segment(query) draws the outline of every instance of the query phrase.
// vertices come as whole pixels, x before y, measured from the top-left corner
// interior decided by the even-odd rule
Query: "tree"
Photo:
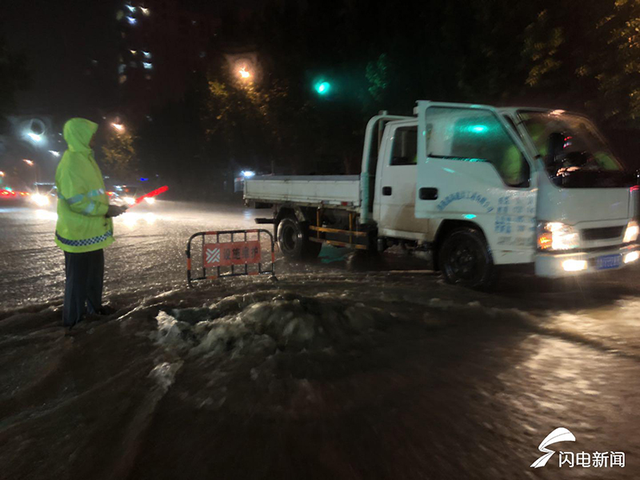
[[[134,144],[135,137],[128,131],[120,132],[114,131],[108,133],[106,141],[102,148],[103,159],[108,172],[113,175],[122,180],[136,173],[137,167],[137,159]]]
[[[593,116],[602,120],[609,126],[640,126],[640,10],[640,0],[604,0],[590,3],[588,8],[579,0],[567,0],[547,5],[526,28],[523,55],[530,69],[525,83],[529,92],[542,96],[558,98],[568,107],[586,111]]]
[[[265,65],[268,74],[255,83],[252,78],[246,79],[238,78],[227,65],[217,65],[210,70],[202,121],[208,142],[208,150],[230,169],[251,168],[262,172],[287,171],[296,171],[296,161],[299,144],[306,140],[310,113],[308,104],[299,102],[290,96],[291,89],[288,80],[274,77]]]
[[[258,90],[249,83],[241,85],[240,80],[233,79],[231,75],[224,70],[216,75],[211,77],[208,83],[208,95],[203,118],[205,126],[205,133],[210,143],[214,143],[229,160],[247,167],[266,169],[271,161],[264,156],[269,155],[266,132],[267,126],[267,94]]]

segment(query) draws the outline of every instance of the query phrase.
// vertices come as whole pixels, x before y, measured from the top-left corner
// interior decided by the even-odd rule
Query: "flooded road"
[[[162,290],[168,287],[182,285],[186,277],[184,252],[187,240],[191,234],[201,230],[255,228],[253,211],[244,209],[239,204],[197,205],[158,201],[152,206],[142,205],[114,219],[114,225],[116,242],[105,251],[105,287],[108,293]],[[50,209],[14,208],[0,208],[0,291],[6,292],[0,303],[0,309],[46,302],[61,299],[64,283],[64,255],[53,242],[56,221],[55,206]]]
[[[375,261],[326,248],[317,262],[308,265],[276,264],[279,282],[263,277],[216,280],[185,289],[184,250],[187,237],[198,230],[253,228],[253,212],[240,207],[167,205],[163,209],[116,222],[117,243],[106,254],[108,298],[118,311],[106,320],[85,322],[70,334],[60,327],[61,255],[51,243],[52,218],[41,212],[14,210],[0,212],[2,291],[0,332],[0,469],[3,478],[92,478],[167,479],[178,478],[445,479],[584,478],[631,479],[640,477],[640,380],[640,283],[637,269],[557,285],[518,275],[507,276],[496,293],[473,292],[446,285],[419,260],[394,251]],[[560,453],[624,452],[625,466],[559,466]],[[555,453],[544,468],[529,467],[542,454],[537,445],[558,426],[568,429],[577,440],[548,446]],[[13,246],[6,239],[23,238]]]

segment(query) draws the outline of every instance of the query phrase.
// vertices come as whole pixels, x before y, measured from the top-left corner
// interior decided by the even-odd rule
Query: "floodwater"
[[[195,206],[157,202],[158,209],[116,220],[117,243],[107,250],[107,298],[118,311],[106,319],[86,321],[70,332],[61,327],[62,256],[52,245],[53,213],[21,209],[0,210],[0,263],[2,300],[0,318],[0,466],[1,478],[112,479],[232,478],[389,479],[640,478],[640,401],[637,396],[640,374],[640,291],[637,268],[558,285],[515,274],[506,278],[495,293],[474,292],[446,285],[419,259],[395,251],[374,260],[327,247],[317,262],[299,265],[276,261],[277,282],[267,276],[220,279],[185,288],[185,245],[190,234],[199,231],[255,227],[252,217],[265,214],[227,205]],[[544,468],[532,469],[540,442],[557,427],[570,429],[577,441],[549,445],[555,452],[624,452],[625,466],[559,466],[560,453],[555,453]]]

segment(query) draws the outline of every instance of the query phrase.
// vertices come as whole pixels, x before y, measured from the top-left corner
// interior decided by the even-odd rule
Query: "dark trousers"
[[[102,307],[103,276],[104,270],[104,251],[100,249],[95,251],[83,253],[73,253],[65,252],[65,269],[66,277],[63,314],[63,325],[71,328],[80,321],[85,313],[85,306],[88,313],[97,313]]]

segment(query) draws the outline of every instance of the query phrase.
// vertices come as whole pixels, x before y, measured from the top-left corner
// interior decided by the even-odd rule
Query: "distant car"
[[[9,187],[5,188],[0,188],[0,201],[4,204],[19,204],[29,200],[31,193],[26,191],[15,190]]]
[[[119,205],[130,206],[135,204],[137,198],[145,194],[146,192],[142,187],[134,185],[114,185],[112,190],[108,190],[107,193],[112,203]],[[144,203],[148,205],[153,205],[155,202],[155,198],[145,198]]]
[[[0,199],[3,203],[8,202],[16,202],[20,200],[20,197],[17,192],[9,188],[3,188],[5,189],[0,189]]]
[[[54,204],[57,196],[57,191],[56,187],[54,183],[36,183],[32,192],[28,194],[29,196],[29,203],[39,208],[44,208]]]

